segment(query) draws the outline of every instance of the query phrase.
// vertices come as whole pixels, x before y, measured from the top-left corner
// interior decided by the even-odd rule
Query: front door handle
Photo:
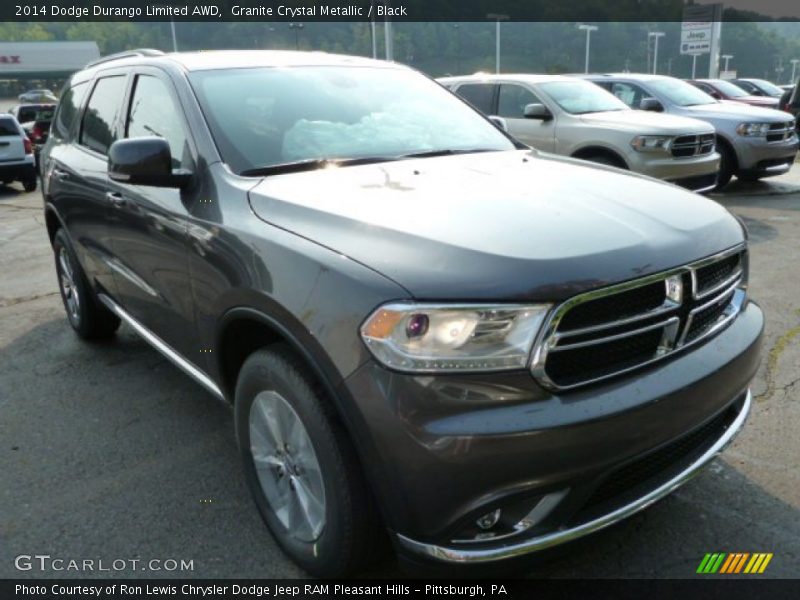
[[[53,168],[52,173],[55,178],[62,181],[69,179],[69,173],[66,171],[62,170],[58,168]]]
[[[106,193],[106,197],[113,207],[118,208],[123,208],[127,204],[127,200],[119,193],[113,192]]]

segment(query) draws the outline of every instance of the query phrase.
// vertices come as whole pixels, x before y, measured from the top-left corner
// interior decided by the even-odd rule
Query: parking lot
[[[41,576],[101,576],[300,577],[304,574],[284,557],[261,522],[244,482],[233,437],[232,411],[190,380],[124,326],[113,341],[96,345],[79,341],[67,324],[57,289],[38,191],[27,194],[16,184],[0,189],[0,429],[3,433],[0,464],[4,484],[0,493],[0,577]],[[708,471],[653,508],[558,555],[530,565],[529,575],[541,577],[690,577],[706,552],[774,552],[766,577],[795,577],[800,556],[800,348],[800,292],[796,265],[800,252],[800,165],[790,173],[767,183],[732,184],[727,192],[713,197],[746,221],[751,234],[751,291],[768,316],[762,367],[754,384],[754,410],[742,435]],[[16,571],[13,558],[21,554],[45,554],[66,559],[193,561],[193,571],[177,572],[127,570],[95,573]],[[393,575],[398,567],[390,562],[374,575]]]

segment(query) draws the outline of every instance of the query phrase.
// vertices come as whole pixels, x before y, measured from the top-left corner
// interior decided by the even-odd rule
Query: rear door
[[[24,133],[14,117],[10,116],[0,116],[0,165],[8,163],[18,163],[24,160],[25,156]]]
[[[108,190],[113,208],[109,221],[116,271],[115,276],[118,300],[133,317],[186,358],[196,363],[203,362],[194,325],[194,306],[189,277],[188,207],[194,204],[198,191],[130,185],[112,181]],[[168,76],[156,68],[140,67],[134,74],[129,97],[125,107],[123,137],[130,138],[158,136],[168,140],[173,160],[173,168],[186,168],[195,172],[196,153],[183,112],[177,99],[174,85]]]
[[[540,150],[548,152],[555,152],[556,119],[545,120],[524,118],[524,109],[529,104],[544,104],[540,98],[528,87],[520,84],[512,83],[503,83],[499,85],[496,115],[505,119],[510,133],[516,138],[526,144]]]
[[[114,286],[112,256],[107,223],[109,212],[107,165],[107,149],[118,136],[120,111],[123,104],[128,78],[124,72],[110,71],[100,76],[95,80],[77,84],[65,93],[59,108],[52,140],[47,150],[42,172],[46,183],[45,193],[52,201],[67,228],[73,247],[90,282],[97,291],[113,294]]]

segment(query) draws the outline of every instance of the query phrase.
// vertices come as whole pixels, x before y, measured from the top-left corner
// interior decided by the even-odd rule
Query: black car
[[[314,575],[336,576],[363,568],[388,539],[404,557],[437,563],[481,563],[520,556],[595,532],[648,506],[689,479],[723,449],[742,427],[751,406],[749,383],[758,365],[764,315],[748,294],[748,250],[745,228],[725,208],[696,194],[612,168],[548,155],[523,147],[464,102],[420,73],[396,64],[319,53],[267,52],[209,52],[165,55],[142,50],[102,60],[75,74],[65,88],[42,159],[45,214],[67,320],[82,339],[108,338],[123,321],[212,394],[232,404],[244,473],[262,517],[285,552]]]
[[[734,79],[730,81],[751,95],[779,98],[783,95],[784,90],[772,83],[766,80],[754,78],[744,78],[740,79]]]

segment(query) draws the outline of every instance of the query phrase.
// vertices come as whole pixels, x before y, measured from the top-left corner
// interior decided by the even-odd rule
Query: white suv
[[[30,192],[35,190],[37,186],[37,181],[32,143],[23,129],[12,115],[0,115],[0,182],[6,185],[18,180],[23,184],[25,191]]]
[[[712,126],[699,120],[635,111],[606,91],[588,82],[572,77],[549,75],[479,75],[443,78],[438,81],[488,115],[503,118],[509,133],[522,142],[542,151],[565,155],[626,169],[668,181],[697,192],[711,191],[716,185],[720,158],[715,151],[715,131]]]

